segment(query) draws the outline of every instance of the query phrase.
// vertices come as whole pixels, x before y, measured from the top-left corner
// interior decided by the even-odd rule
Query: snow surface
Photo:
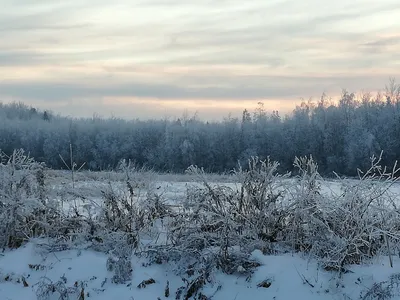
[[[57,282],[61,277],[65,278],[66,286],[73,286],[75,282],[85,282],[85,299],[109,300],[114,299],[167,299],[164,295],[165,288],[168,280],[171,294],[168,298],[175,299],[175,291],[184,284],[181,279],[168,270],[168,266],[153,265],[145,267],[145,260],[132,257],[133,274],[131,283],[120,285],[111,283],[112,274],[106,270],[107,255],[90,251],[71,250],[43,255],[34,240],[20,249],[4,252],[0,259],[0,299],[9,300],[35,299],[39,281],[44,278],[48,281]],[[256,250],[252,256],[262,264],[248,281],[245,276],[217,274],[213,277],[213,282],[204,288],[204,295],[209,296],[214,295],[213,299],[274,299],[278,300],[293,299],[358,299],[362,291],[372,286],[374,282],[380,282],[388,279],[390,275],[400,271],[400,259],[395,259],[394,264],[395,268],[389,268],[388,259],[383,257],[372,265],[354,266],[349,269],[354,273],[344,274],[341,280],[335,274],[321,270],[314,261],[310,261],[298,255],[265,256]],[[150,278],[154,279],[156,283],[141,289],[137,287],[142,281]],[[257,287],[258,283],[267,280],[272,284],[269,288]],[[28,265],[41,265],[39,270],[32,269]],[[21,280],[23,276],[29,286],[25,287]],[[73,297],[69,299],[79,299]]]

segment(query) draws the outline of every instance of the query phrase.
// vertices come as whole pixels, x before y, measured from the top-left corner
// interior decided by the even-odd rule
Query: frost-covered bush
[[[138,169],[122,161],[120,168],[125,179],[126,184],[122,185],[118,182],[111,182],[101,190],[102,201],[89,200],[77,185],[72,189],[64,186],[57,194],[60,199],[60,203],[64,203],[65,208],[59,208],[60,216],[55,232],[47,242],[41,244],[43,250],[49,252],[75,248],[84,249],[91,249],[105,253],[120,253],[122,250],[131,254],[123,256],[127,259],[134,252],[139,253],[145,249],[147,243],[152,243],[157,240],[162,224],[161,220],[170,214],[170,210],[156,190],[153,180],[155,176],[146,170]]]
[[[250,252],[259,249],[267,253],[272,251],[274,243],[280,239],[285,220],[285,212],[281,202],[284,192],[284,180],[287,176],[278,176],[277,171],[278,163],[268,160],[264,161],[254,158],[249,162],[248,170],[240,168],[236,173],[240,186],[236,188],[216,184],[212,184],[207,181],[204,171],[198,167],[192,166],[188,169],[188,173],[197,177],[203,186],[193,186],[188,189],[186,202],[182,203],[182,208],[169,223],[169,243],[168,253],[175,253],[174,257],[180,259],[180,263],[187,268],[195,263],[199,268],[218,268],[227,273],[246,272],[250,271],[258,264],[249,259]]]
[[[247,169],[245,170],[240,167],[236,174],[240,187],[240,194],[237,194],[238,198],[236,199],[234,216],[236,221],[242,224],[241,234],[249,235],[254,239],[258,239],[269,243],[273,243],[283,239],[282,234],[285,224],[285,220],[287,216],[287,204],[284,200],[287,189],[287,180],[290,174],[281,175],[276,172],[280,163],[268,159],[264,161],[257,158],[251,158]]]
[[[89,218],[87,218],[80,213],[76,209],[70,212],[64,210],[62,206],[62,202],[51,194],[47,188],[46,183],[46,175],[47,171],[42,163],[38,163],[21,149],[15,151],[9,156],[0,151],[0,247],[19,247],[23,242],[36,237],[47,237],[49,242],[46,248],[50,251],[66,249],[70,247],[71,242],[79,243],[87,240],[87,236],[98,226]]]
[[[157,221],[171,213],[164,200],[155,192],[154,175],[141,169],[139,170],[125,161],[120,162],[120,170],[125,173],[125,188],[116,188],[110,183],[107,188],[102,191],[103,199],[103,205],[98,220],[102,225],[106,234],[109,232],[116,232],[125,233],[127,238],[127,243],[137,249],[141,246],[141,238],[151,239],[155,239],[158,232],[157,226]]]
[[[325,213],[321,207],[327,199],[321,192],[321,185],[322,179],[318,172],[318,167],[312,157],[307,157],[295,158],[294,163],[298,174],[290,183],[286,197],[287,205],[286,210],[287,216],[285,222],[285,237],[284,241],[286,246],[296,251],[310,251],[315,244],[317,238],[323,239],[327,237],[321,236],[323,227],[320,221],[321,215]]]
[[[381,159],[373,157],[371,168],[364,173],[360,172],[360,178],[356,180],[340,179],[341,189],[339,193],[323,191],[321,186],[327,186],[318,172],[318,166],[312,157],[295,158],[294,165],[298,170],[298,175],[291,179],[290,174],[281,175],[277,174],[278,163],[269,160],[263,161],[253,157],[250,161],[247,169],[239,168],[235,173],[239,183],[237,187],[209,183],[202,169],[192,166],[187,171],[192,175],[196,175],[202,186],[194,185],[188,188],[186,199],[169,223],[168,245],[151,250],[153,261],[165,261],[176,260],[180,262],[180,270],[218,268],[227,273],[248,272],[258,264],[248,259],[251,252],[258,249],[267,254],[276,251],[299,251],[307,253],[318,259],[327,270],[344,271],[346,265],[359,263],[380,253],[392,254],[400,237],[399,215],[394,196],[390,194],[390,188],[396,181],[396,165],[390,173],[379,165]]]
[[[398,170],[395,165],[391,172],[380,166],[380,158],[371,157],[371,167],[364,173],[359,171],[359,180],[350,180],[340,179],[341,191],[337,193],[323,194],[321,190],[321,183],[322,179],[319,175],[317,166],[312,159],[296,159],[295,164],[300,169],[300,174],[298,178],[298,184],[294,186],[290,199],[293,204],[290,210],[288,242],[292,243],[296,250],[308,251],[320,260],[326,269],[343,270],[347,264],[357,264],[376,255],[379,251],[388,250],[390,240],[396,241],[400,238],[399,229],[398,212],[395,208],[395,199],[390,192],[390,187],[397,181],[396,174]]]
[[[123,247],[124,248],[117,248],[111,252],[108,258],[106,265],[108,271],[113,272],[112,282],[116,284],[123,284],[131,280],[132,272],[132,267],[131,258],[132,252]]]
[[[36,162],[21,150],[16,150],[9,156],[0,151],[0,247],[17,247],[21,245],[23,241],[33,237],[49,234],[58,218],[58,212],[46,197],[45,176],[45,172],[43,164]]]
[[[325,207],[326,212],[331,211],[324,217],[324,223],[332,240],[336,241],[335,246],[323,250],[325,259],[328,264],[339,266],[346,264],[361,263],[363,259],[367,259],[375,255],[384,248],[388,246],[389,240],[397,240],[400,238],[399,225],[399,214],[394,208],[396,204],[395,199],[390,192],[390,187],[398,180],[396,176],[398,169],[394,166],[393,171],[389,172],[380,166],[380,158],[373,157],[371,161],[371,167],[364,173],[360,173],[359,179],[354,183],[350,181],[342,180],[341,193],[335,196],[330,203],[335,203],[334,210]]]

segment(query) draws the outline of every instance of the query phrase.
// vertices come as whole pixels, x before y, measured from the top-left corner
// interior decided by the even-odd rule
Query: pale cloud
[[[241,1],[235,0],[135,0],[122,2],[98,0],[60,2],[47,0],[0,0],[0,32],[2,39],[0,46],[0,101],[16,100],[46,108],[59,109],[70,114],[108,113],[114,110],[116,115],[126,116],[127,109],[133,117],[151,117],[177,114],[185,109],[198,110],[201,115],[225,116],[230,111],[236,113],[262,100],[268,108],[288,111],[290,106],[301,97],[319,96],[324,91],[336,94],[343,88],[356,91],[362,89],[376,90],[383,87],[390,77],[398,76],[400,72],[400,6],[397,0],[374,1],[370,0],[336,1],[304,0]]]

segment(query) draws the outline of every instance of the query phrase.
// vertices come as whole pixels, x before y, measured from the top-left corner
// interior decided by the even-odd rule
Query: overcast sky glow
[[[237,114],[245,108],[252,108],[261,100],[268,109],[287,111],[301,98],[317,97],[325,91],[330,95],[337,94],[342,87],[354,92],[363,89],[377,90],[383,88],[391,76],[400,80],[400,0],[334,0],[250,0],[133,0],[129,1],[81,0],[58,1],[50,0],[0,0],[0,101],[22,101],[29,105],[52,109],[65,115],[90,116],[94,113],[132,118],[143,118],[181,115],[185,109],[191,112],[198,110],[200,117],[211,119],[224,117],[230,112]]]

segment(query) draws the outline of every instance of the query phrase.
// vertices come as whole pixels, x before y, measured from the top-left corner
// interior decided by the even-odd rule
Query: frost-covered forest
[[[144,165],[158,171],[182,172],[190,165],[202,166],[208,172],[221,172],[228,171],[237,166],[238,161],[245,162],[252,156],[263,158],[269,157],[280,162],[280,171],[293,170],[293,158],[297,156],[312,155],[319,165],[320,174],[332,175],[332,171],[349,176],[355,175],[357,168],[367,168],[370,156],[385,151],[381,161],[387,166],[400,157],[400,85],[391,80],[384,92],[374,95],[367,93],[359,94],[343,91],[339,101],[334,102],[324,95],[317,101],[305,101],[294,109],[291,114],[283,116],[276,111],[270,112],[264,109],[262,102],[254,111],[244,110],[241,118],[226,117],[222,122],[204,122],[195,116],[186,116],[173,120],[134,120],[130,121],[114,118],[105,119],[97,116],[84,119],[62,117],[47,111],[41,111],[20,103],[0,104],[0,148],[6,153],[11,153],[13,149],[23,148],[39,161],[43,161],[52,168],[65,168],[59,156],[68,157],[71,143],[77,164],[86,163],[85,168],[92,170],[104,170],[113,169],[121,159],[130,159],[138,165]]]

